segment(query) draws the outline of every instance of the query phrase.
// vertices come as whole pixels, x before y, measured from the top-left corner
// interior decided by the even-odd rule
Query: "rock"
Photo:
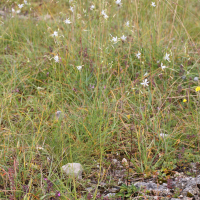
[[[198,77],[194,77],[193,81],[194,79],[194,81],[198,81],[199,78]]]
[[[83,169],[82,165],[79,163],[69,163],[67,164],[63,166],[62,165],[62,169],[67,175],[71,176],[74,176],[75,178],[82,179],[82,175]]]
[[[182,195],[187,198],[188,194],[189,194],[194,197],[199,194],[199,190],[198,185],[200,185],[200,176],[199,174],[196,178],[190,177],[183,177],[175,178],[175,181],[172,181],[171,184],[173,189],[176,188],[178,188],[182,190],[181,195]],[[166,183],[164,183],[161,185],[159,185],[151,181],[147,182],[137,182],[133,184],[138,188],[142,189],[146,188],[148,190],[156,192],[156,193],[159,192],[159,195],[163,195],[165,196],[171,194],[171,190],[168,188]]]

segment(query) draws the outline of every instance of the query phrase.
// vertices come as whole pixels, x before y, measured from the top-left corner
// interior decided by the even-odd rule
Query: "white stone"
[[[67,175],[72,176],[79,179],[82,179],[82,175],[83,169],[82,165],[79,163],[69,163],[67,164],[63,166],[62,165],[62,169]]]

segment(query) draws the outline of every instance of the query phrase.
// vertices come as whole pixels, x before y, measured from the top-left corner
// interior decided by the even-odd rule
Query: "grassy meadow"
[[[199,162],[200,158],[200,19],[200,0],[157,0],[153,1],[143,0],[51,0],[26,0],[0,0],[0,10],[4,12],[0,19],[0,80],[1,106],[0,121],[1,125],[0,134],[0,199],[90,199],[85,189],[91,185],[91,181],[95,182],[95,191],[92,195],[94,200],[99,192],[98,187],[101,182],[106,182],[106,177],[111,165],[111,159],[116,159],[121,162],[124,157],[127,161],[124,166],[126,170],[125,177],[136,176],[146,178],[154,174],[164,175],[178,166],[182,166],[192,162]],[[65,164],[73,162],[81,163],[84,169],[83,179],[79,181],[68,178],[61,168]],[[61,111],[65,116],[56,119],[56,111]],[[118,186],[118,182],[113,180],[112,185]]]

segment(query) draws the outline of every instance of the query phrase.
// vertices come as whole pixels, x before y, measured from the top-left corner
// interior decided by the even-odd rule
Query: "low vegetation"
[[[199,162],[200,128],[200,70],[200,5],[198,0],[191,1],[187,0],[157,0],[153,2],[146,0],[109,0],[105,1],[63,0],[55,1],[23,0],[1,0],[0,5],[1,14],[0,37],[0,73],[1,111],[0,120],[1,128],[0,141],[0,199],[95,199],[99,193],[99,182],[106,182],[107,173],[111,166],[112,159],[125,160],[123,165],[126,172],[123,181],[124,190],[130,191],[123,195],[121,190],[120,195],[130,197],[131,191],[136,189],[131,185],[127,186],[129,177],[141,177],[146,178],[152,175],[165,176],[178,166],[183,166],[191,162]],[[83,179],[79,181],[70,179],[60,168],[64,165],[71,162],[82,163],[84,170]],[[90,186],[93,181],[95,191],[90,197],[86,189]],[[58,110],[64,114],[59,118],[55,117]],[[118,186],[118,182],[113,180],[112,185]]]

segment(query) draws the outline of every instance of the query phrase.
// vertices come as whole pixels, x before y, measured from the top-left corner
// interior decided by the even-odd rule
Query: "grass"
[[[82,188],[86,188],[91,178],[96,180],[94,199],[98,192],[98,184],[104,180],[105,172],[109,167],[109,162],[105,158],[111,154],[121,162],[122,158],[126,158],[133,167],[129,174],[137,174],[143,177],[147,177],[157,171],[171,170],[182,163],[195,162],[199,161],[200,121],[199,103],[200,93],[194,90],[200,85],[199,81],[194,81],[194,77],[200,77],[199,65],[200,45],[199,35],[200,31],[199,11],[200,7],[198,0],[155,1],[156,7],[151,6],[151,2],[146,0],[131,0],[123,1],[120,7],[113,1],[87,1],[75,0],[69,3],[63,0],[57,1],[30,1],[21,10],[21,14],[11,14],[11,9],[19,10],[18,4],[24,2],[17,0],[4,1],[0,1],[0,10],[5,10],[6,16],[1,18],[0,35],[0,71],[1,111],[0,120],[1,124],[0,167],[0,199],[59,199],[87,199],[87,195],[80,192]],[[70,179],[61,171],[61,167],[70,162],[77,162],[82,164],[84,168],[84,177],[81,183]],[[52,116],[59,110],[66,114],[66,118],[57,120]],[[140,85],[145,79],[149,80],[149,86]],[[48,15],[52,18],[45,20],[37,17]],[[103,9],[108,16],[106,20],[101,13]],[[70,18],[71,24],[63,23],[66,18]],[[169,61],[164,60],[165,53],[169,54]],[[55,63],[54,56],[59,55],[59,62]],[[22,14],[28,16],[28,20],[20,18]],[[127,37],[124,42],[120,38],[123,34]],[[117,36],[119,40],[115,43],[111,40]],[[55,30],[59,33],[57,37],[52,36]],[[70,6],[74,6],[74,13],[69,10]],[[167,134],[164,138],[159,135],[162,133]],[[94,10],[90,9],[90,5],[95,5]],[[98,163],[99,169],[93,170]],[[141,57],[136,57],[139,50]],[[162,71],[161,65],[167,66]],[[79,71],[77,66],[83,66]],[[125,25],[129,20],[129,26]],[[131,130],[133,137],[131,141]]]

